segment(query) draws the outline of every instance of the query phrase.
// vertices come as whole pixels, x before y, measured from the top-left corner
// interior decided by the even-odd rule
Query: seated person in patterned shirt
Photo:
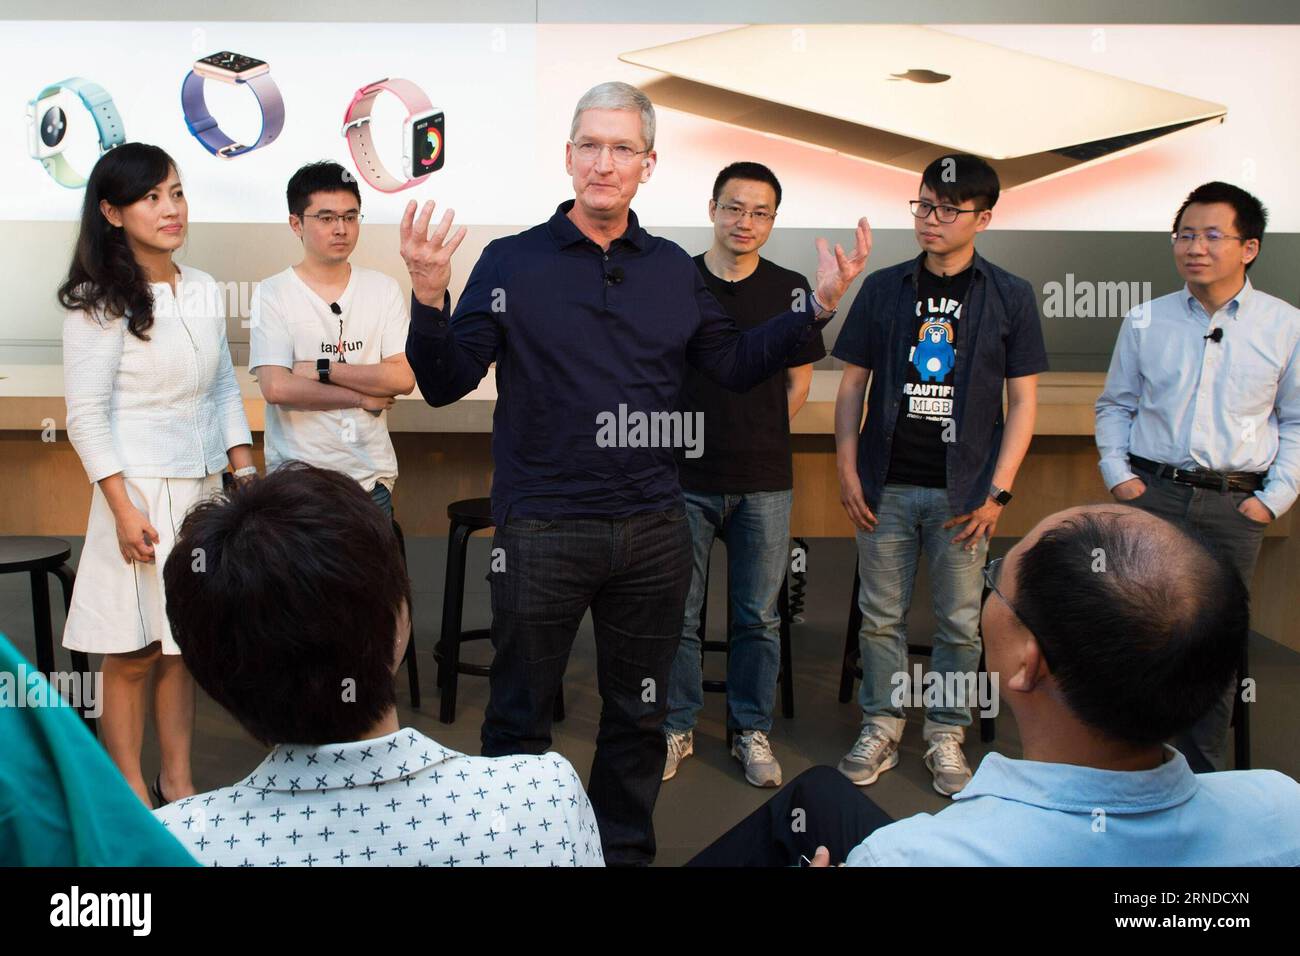
[[[210,865],[329,866],[422,865],[443,866],[603,865],[600,837],[591,805],[571,764],[556,753],[485,758],[460,754],[397,722],[395,676],[409,637],[410,584],[392,526],[355,480],[336,472],[292,462],[191,510],[164,570],[168,616],[182,655],[197,683],[272,751],[251,774],[229,786],[180,800],[155,813],[199,862]]]

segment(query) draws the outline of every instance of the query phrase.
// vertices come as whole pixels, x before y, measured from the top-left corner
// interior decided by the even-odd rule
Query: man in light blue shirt
[[[1254,288],[1245,275],[1260,253],[1267,213],[1258,199],[1236,186],[1212,181],[1193,190],[1175,216],[1172,238],[1175,265],[1187,283],[1181,290],[1137,307],[1123,320],[1104,389],[1096,405],[1096,436],[1103,479],[1116,498],[1172,520],[1185,520],[1227,555],[1249,588],[1266,526],[1294,504],[1300,483],[1300,309]],[[1227,741],[1236,685],[1234,678],[1213,705],[1174,741],[1197,771],[1226,768]]]
[[[814,865],[880,865],[1179,866],[1300,865],[1300,784],[1279,772],[1264,770],[1193,774],[1182,754],[1163,742],[1209,706],[1232,671],[1248,625],[1248,594],[1231,564],[1191,531],[1137,508],[1111,504],[1076,508],[1047,517],[986,572],[988,589],[981,619],[988,669],[999,676],[1000,701],[1010,705],[1023,739],[1023,760],[990,753],[948,809],[893,822],[830,767],[810,769],[693,861],[694,865],[797,864],[803,856]],[[803,828],[790,826],[797,809]]]

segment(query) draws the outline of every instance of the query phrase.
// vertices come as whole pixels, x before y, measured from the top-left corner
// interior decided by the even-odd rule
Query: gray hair
[[[619,81],[600,83],[586,92],[577,103],[571,124],[570,141],[576,137],[582,112],[589,109],[607,109],[635,111],[640,112],[642,132],[646,150],[653,150],[656,125],[654,108],[648,96],[635,86]]]

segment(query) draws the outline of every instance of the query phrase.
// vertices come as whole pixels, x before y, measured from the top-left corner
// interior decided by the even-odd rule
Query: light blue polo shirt
[[[1300,866],[1300,784],[1278,771],[1262,770],[1193,774],[1182,754],[1166,745],[1167,759],[1160,767],[1143,771],[1117,771],[1009,758],[993,752],[985,756],[968,785],[939,814],[917,814],[876,830],[847,856],[849,866]]]

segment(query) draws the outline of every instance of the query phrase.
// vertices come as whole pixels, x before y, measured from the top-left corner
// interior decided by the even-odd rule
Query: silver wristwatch
[[[817,297],[814,291],[810,295],[815,312],[815,318],[819,321],[831,318],[837,313],[837,309],[826,309]]]

